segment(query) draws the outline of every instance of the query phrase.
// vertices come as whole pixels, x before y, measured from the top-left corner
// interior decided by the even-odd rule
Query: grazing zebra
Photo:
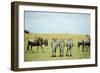
[[[73,44],[73,40],[72,39],[68,39],[66,42],[67,51],[66,52],[66,56],[72,56],[72,52]]]
[[[56,57],[56,52],[57,48],[59,48],[60,54],[60,56],[63,56],[64,54],[64,50],[65,44],[64,40],[57,40],[57,38],[53,38],[51,42],[52,53],[52,57]]]
[[[28,50],[30,53],[30,49],[32,53],[33,51],[32,50],[32,46],[37,46],[37,53],[38,51],[39,46],[42,48],[43,54],[44,52],[42,45],[48,46],[48,40],[46,39],[40,38],[36,38],[34,40],[30,40],[28,41],[27,52]],[[31,48],[29,48],[30,45]]]

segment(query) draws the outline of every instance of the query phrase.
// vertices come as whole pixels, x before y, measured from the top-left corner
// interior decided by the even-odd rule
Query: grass
[[[50,60],[67,60],[74,59],[72,60],[77,59],[85,59],[90,58],[90,49],[86,52],[82,52],[82,48],[81,46],[79,50],[78,51],[77,45],[77,41],[84,39],[86,39],[86,35],[71,34],[43,34],[29,33],[30,34],[25,34],[24,45],[25,49],[24,47],[25,50],[24,55],[24,61],[28,61],[26,62],[31,61],[43,61],[47,60],[45,61]],[[60,52],[59,54],[59,49],[57,48],[56,56],[57,55],[56,57],[52,57],[52,50],[50,44],[51,46],[51,40],[52,38],[65,39],[69,39],[69,38],[73,39],[74,43],[74,46],[72,50],[72,56],[71,57],[67,56],[66,55],[65,57],[67,48],[65,46],[64,51],[64,56],[62,57],[59,56]],[[32,49],[34,52],[35,53],[31,53],[27,52],[26,54],[26,50],[27,46],[28,43],[27,43],[29,39],[35,38],[36,37],[40,37],[48,39],[48,43],[49,42],[47,47],[45,46],[42,47],[45,49],[42,49],[46,52],[43,53],[41,48],[39,46],[38,54],[37,51],[37,47],[32,47]]]

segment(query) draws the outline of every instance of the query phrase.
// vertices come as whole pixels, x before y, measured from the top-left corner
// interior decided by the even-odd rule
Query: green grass
[[[35,34],[31,33],[29,34],[25,34],[24,45],[25,49],[24,56],[24,61],[43,61],[47,60],[45,61],[50,60],[63,60],[78,59],[85,59],[90,58],[90,50],[89,48],[88,52],[82,52],[82,47],[80,47],[80,51],[78,50],[77,45],[77,41],[79,40],[86,39],[86,35],[81,35],[67,34],[37,34],[33,33]],[[59,56],[60,52],[59,54],[59,50],[57,47],[56,57],[52,57],[52,50],[50,44],[51,44],[51,40],[52,38],[65,39],[69,39],[69,38],[73,39],[74,43],[74,46],[72,50],[72,56],[71,57],[67,56],[66,57],[66,52],[67,48],[65,46],[64,51],[64,56],[62,57]],[[41,48],[40,46],[37,54],[37,47],[32,47],[32,51],[33,49],[34,53],[27,52],[26,54],[27,43],[29,39],[36,38],[34,37],[38,37],[47,38],[49,42],[49,43],[47,47],[45,46],[42,47],[45,49],[42,49],[46,52],[43,53]]]

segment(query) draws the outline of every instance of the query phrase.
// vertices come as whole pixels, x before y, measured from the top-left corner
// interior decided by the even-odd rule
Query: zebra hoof
[[[63,55],[59,55],[59,57],[63,57]]]
[[[66,56],[69,56],[67,53]]]
[[[52,57],[57,57],[54,55],[52,55]]]
[[[55,55],[54,57],[56,57]]]
[[[61,55],[58,56],[61,57]]]
[[[72,56],[71,54],[70,56]]]

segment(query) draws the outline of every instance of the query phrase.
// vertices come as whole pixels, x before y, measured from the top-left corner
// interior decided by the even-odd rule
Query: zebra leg
[[[64,48],[61,48],[61,56],[65,55],[64,54]]]
[[[54,55],[52,56],[56,57],[56,48],[54,48]]]
[[[67,46],[66,56],[68,56],[68,52],[69,50]]]
[[[54,57],[55,52],[55,48],[52,48],[52,57]]]
[[[59,48],[60,54],[59,56],[61,56],[61,48]]]
[[[70,48],[70,56],[72,56],[72,50]]]
[[[55,57],[56,55],[56,48],[53,48],[52,51],[52,56]]]
[[[54,48],[52,46],[52,58],[54,53]]]
[[[64,56],[64,48],[62,48],[62,56]]]
[[[52,47],[52,58],[54,54],[54,49]]]
[[[62,53],[60,54],[62,58],[63,55],[62,52],[63,52],[62,49],[62,47],[60,52]]]

